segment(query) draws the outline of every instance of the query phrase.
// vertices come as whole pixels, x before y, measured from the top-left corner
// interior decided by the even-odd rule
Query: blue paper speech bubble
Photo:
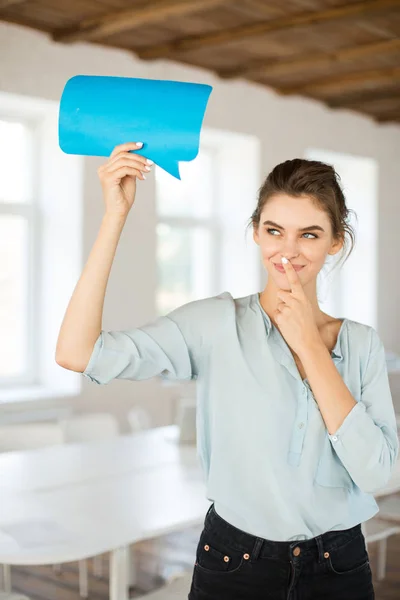
[[[191,161],[198,155],[200,133],[205,111],[212,86],[194,83],[121,77],[77,75],[68,80],[64,88],[60,102],[59,123],[59,144],[64,153],[99,156],[109,156],[116,145],[127,142],[143,142],[143,147],[136,152],[152,160],[176,178],[180,179],[178,161]]]

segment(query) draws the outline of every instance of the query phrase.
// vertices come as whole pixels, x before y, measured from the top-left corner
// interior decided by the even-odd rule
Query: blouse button
[[[325,552],[324,555],[325,558],[328,558],[330,556],[329,553],[330,552]]]
[[[251,557],[250,556],[248,553],[245,553],[243,556],[244,559],[247,560]]]
[[[205,545],[204,548],[207,552],[209,550],[209,546],[207,545]]]
[[[332,439],[333,441],[337,441],[338,437],[337,436],[333,436]]]

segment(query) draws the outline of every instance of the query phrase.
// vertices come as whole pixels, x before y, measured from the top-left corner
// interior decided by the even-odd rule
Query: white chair
[[[114,416],[108,413],[88,413],[77,415],[60,421],[60,425],[63,431],[64,439],[66,443],[83,442],[89,442],[110,439],[117,437],[120,433],[118,423]]]
[[[196,398],[192,397],[185,397],[187,396],[179,398],[176,417],[175,421],[179,428],[179,442],[183,444],[196,444],[196,415],[197,411],[196,402]]]
[[[379,512],[379,517],[378,515],[361,524],[367,548],[370,543],[378,542],[377,571],[377,579],[381,580],[385,578],[386,570],[387,539],[393,535],[398,535],[400,532],[400,524],[397,525],[382,518]]]
[[[16,594],[4,592],[0,592],[0,600],[30,600],[27,596],[19,594]]]
[[[60,421],[60,425],[62,429],[64,437],[66,443],[89,442],[111,439],[119,435],[119,428],[118,423],[114,416],[109,413],[84,413],[86,414],[76,415],[67,419]],[[86,560],[80,560],[78,564],[79,574],[79,592],[81,597],[88,598],[88,572]],[[101,556],[97,556],[93,558],[93,572],[96,577],[102,577],[102,565]],[[56,572],[61,572],[61,564],[54,567]]]
[[[392,494],[379,499],[377,501],[379,508],[379,512],[377,516],[381,519],[395,523],[400,525],[400,493]]]
[[[49,446],[59,445],[64,443],[63,431],[57,423],[29,423],[25,424],[16,424],[0,426],[0,452],[4,452],[36,449]]]
[[[25,424],[16,424],[0,426],[0,452],[9,452],[21,450],[27,450],[43,448],[43,447],[60,445],[64,443],[63,431],[57,423],[29,423]],[[9,565],[2,565],[2,579],[3,597],[9,600],[17,600],[17,598],[26,598],[11,593],[11,569]],[[2,600],[1,594],[0,599]]]
[[[397,428],[399,431],[400,434],[400,414],[398,413],[396,413],[396,420]]]
[[[128,421],[132,432],[134,433],[148,429],[152,427],[151,419],[148,411],[139,406],[130,409],[128,413]]]
[[[155,591],[140,597],[138,600],[160,600],[187,600],[192,578],[192,572],[183,572],[175,576],[161,588]]]

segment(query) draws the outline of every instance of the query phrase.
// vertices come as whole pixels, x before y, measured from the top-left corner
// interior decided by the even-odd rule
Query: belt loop
[[[252,553],[251,552],[250,562],[255,562],[258,558],[262,547],[264,542],[263,538],[261,538],[257,537],[256,540]]]
[[[324,561],[324,551],[323,547],[322,536],[320,535],[318,536],[316,536],[315,539],[318,549],[318,561],[319,563],[323,563]]]
[[[205,516],[204,522],[206,520],[209,514],[213,508],[214,504],[215,503],[211,503],[210,507],[209,507]]]

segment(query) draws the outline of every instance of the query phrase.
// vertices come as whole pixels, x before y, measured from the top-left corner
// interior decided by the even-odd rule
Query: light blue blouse
[[[159,375],[170,380],[197,380],[197,451],[205,475],[208,499],[214,502],[217,513],[236,527],[257,536],[276,541],[304,540],[332,530],[347,529],[370,518],[379,511],[373,493],[388,482],[399,451],[399,444],[394,410],[389,384],[383,344],[374,328],[349,319],[344,319],[332,355],[334,363],[357,403],[334,434],[329,435],[307,379],[302,380],[288,345],[261,306],[258,292],[242,298],[234,298],[229,292],[189,303],[141,327],[123,331],[101,331],[83,375],[98,384],[106,384],[113,379],[143,380]]]

